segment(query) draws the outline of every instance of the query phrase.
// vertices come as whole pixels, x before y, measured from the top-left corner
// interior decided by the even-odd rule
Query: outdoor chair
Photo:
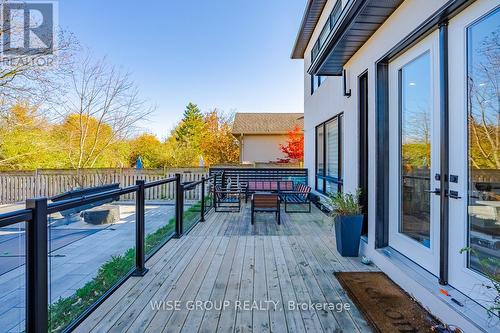
[[[311,201],[309,195],[312,189],[308,186],[303,184],[298,184],[293,191],[280,191],[280,195],[285,205],[285,212],[290,213],[311,213]],[[300,205],[307,205],[308,210],[289,210],[287,207],[291,205],[293,206]]]
[[[214,193],[215,203],[215,212],[240,212],[241,209],[240,192],[229,189],[227,190],[223,190],[220,185],[216,185]]]
[[[252,195],[251,202],[251,224],[254,224],[255,217],[255,213],[274,213],[277,220],[277,225],[281,224],[280,221],[280,198],[278,194],[268,193],[256,193]]]

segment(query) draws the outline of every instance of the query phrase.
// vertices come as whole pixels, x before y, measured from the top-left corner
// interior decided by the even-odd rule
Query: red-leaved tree
[[[293,129],[288,132],[288,137],[285,145],[280,144],[280,150],[286,155],[288,159],[295,161],[303,161],[304,155],[304,140],[303,133],[301,129],[298,125],[295,125]]]

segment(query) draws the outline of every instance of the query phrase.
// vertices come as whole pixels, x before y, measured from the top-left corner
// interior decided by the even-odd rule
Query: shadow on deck
[[[366,266],[360,263],[359,258],[343,258],[336,251],[331,219],[314,207],[311,213],[282,214],[282,225],[277,225],[272,214],[258,214],[254,227],[250,223],[250,206],[243,206],[241,213],[211,213],[205,222],[198,225],[186,236],[169,242],[146,263],[150,271],[143,277],[131,277],[77,328],[75,332],[248,332],[253,331],[266,332],[332,332],[336,331],[353,332],[369,332],[370,328],[333,275],[334,271],[357,271],[378,270],[373,266]]]

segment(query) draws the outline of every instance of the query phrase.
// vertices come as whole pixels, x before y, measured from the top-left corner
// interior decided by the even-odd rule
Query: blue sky
[[[176,122],[181,118],[185,105],[191,101],[198,104],[203,111],[217,107],[225,111],[252,112],[303,112],[303,61],[290,59],[290,54],[301,19],[306,0],[163,0],[140,1],[122,0],[59,0],[59,22],[62,28],[73,32],[82,44],[90,48],[96,57],[106,56],[110,62],[130,72],[145,98],[158,106],[157,112],[143,126],[160,137],[165,137]]]

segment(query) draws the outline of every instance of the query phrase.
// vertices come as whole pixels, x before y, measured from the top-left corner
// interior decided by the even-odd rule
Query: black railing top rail
[[[32,218],[32,210],[30,209],[21,209],[23,210],[19,210],[2,214],[0,214],[0,228],[7,227],[14,224],[24,222],[30,221]]]
[[[171,177],[169,178],[163,179],[147,183],[146,182],[144,186],[146,189],[149,188],[162,185],[169,183],[174,182],[176,181],[176,177]]]
[[[98,186],[87,188],[80,188],[72,190],[50,197],[50,200],[54,202],[74,198],[91,195],[93,194],[105,192],[112,190],[118,189],[120,184],[118,183],[109,184]]]
[[[128,187],[96,193],[58,201],[47,205],[47,213],[50,214],[74,208],[86,204],[88,204],[134,192],[138,190],[138,185],[133,185]],[[14,224],[28,221],[32,219],[32,209],[22,209],[11,212],[0,214],[0,227],[5,227]],[[177,181],[175,176],[168,178],[143,184],[145,189]],[[201,183],[201,180],[194,183],[191,183],[187,186],[195,186]],[[207,180],[213,178],[214,176],[205,178]]]
[[[78,207],[84,205],[96,202],[107,199],[112,198],[118,197],[122,195],[127,194],[134,192],[138,190],[138,185],[134,185],[121,189],[113,190],[95,194],[64,200],[53,203],[47,205],[47,213],[50,214]]]
[[[195,187],[203,183],[204,182],[208,181],[216,177],[217,176],[214,175],[207,177],[198,181],[186,183],[183,183],[184,189],[185,190],[190,190]]]
[[[127,194],[132,193],[138,190],[138,185],[133,185],[128,187],[91,194],[57,201],[47,205],[47,213],[51,214],[78,207],[87,204],[93,203]],[[32,218],[32,209],[22,209],[14,211],[0,214],[0,228],[22,222],[29,222]],[[176,177],[172,177],[164,179],[143,184],[145,189],[170,183],[176,181]],[[189,183],[185,186],[186,190],[201,184],[203,180],[195,182]],[[213,178],[216,176],[210,176],[205,179],[205,181]]]

